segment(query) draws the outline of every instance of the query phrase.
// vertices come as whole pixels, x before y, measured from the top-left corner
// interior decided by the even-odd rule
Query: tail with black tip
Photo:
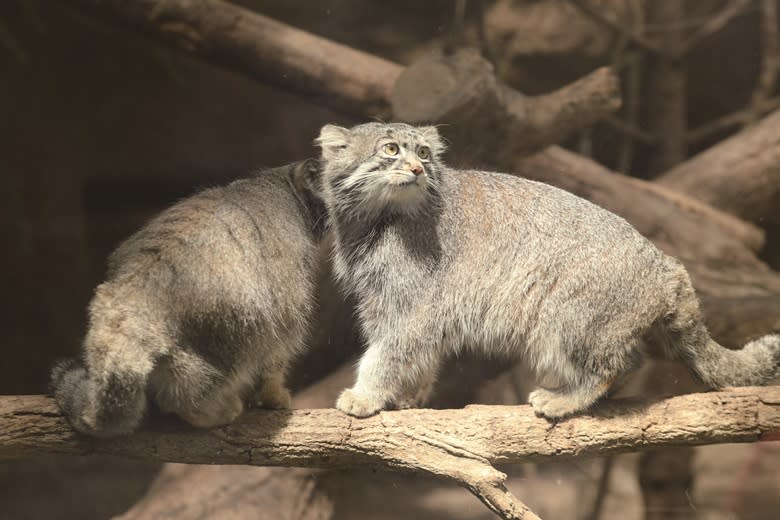
[[[59,362],[53,367],[50,384],[50,390],[62,412],[76,430],[92,436],[103,437],[117,436],[132,433],[139,425],[143,417],[147,406],[145,393],[146,377],[136,374],[107,373],[99,376],[89,373],[85,367],[74,359],[68,359]]]

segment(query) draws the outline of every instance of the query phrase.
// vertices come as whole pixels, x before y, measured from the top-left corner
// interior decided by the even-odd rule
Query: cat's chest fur
[[[368,305],[399,307],[411,306],[414,300],[434,285],[434,280],[445,259],[435,220],[429,215],[419,215],[415,217],[397,216],[388,216],[374,223],[355,223],[342,227],[337,235],[337,246],[333,257],[337,276],[349,292],[363,300]]]

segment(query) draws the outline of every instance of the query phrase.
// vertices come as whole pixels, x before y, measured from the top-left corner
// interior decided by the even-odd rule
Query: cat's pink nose
[[[423,173],[423,169],[421,165],[419,164],[412,164],[410,167],[410,171],[415,175],[417,176]]]

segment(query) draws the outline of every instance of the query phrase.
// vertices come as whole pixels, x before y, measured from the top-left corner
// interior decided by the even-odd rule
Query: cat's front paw
[[[576,411],[571,397],[557,392],[540,388],[533,391],[529,394],[528,400],[534,410],[535,414],[550,420],[560,419],[570,415]]]
[[[350,389],[347,389],[342,392],[337,401],[336,408],[345,413],[357,417],[367,417],[375,414],[383,408],[384,403],[376,399],[373,399],[363,394]]]

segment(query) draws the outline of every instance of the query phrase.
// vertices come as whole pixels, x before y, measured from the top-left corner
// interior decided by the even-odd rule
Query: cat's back
[[[547,279],[553,287],[565,278],[575,287],[598,286],[608,292],[631,282],[635,288],[663,283],[669,260],[666,256],[622,218],[588,201],[553,186],[504,174],[474,171],[452,171],[443,191],[445,204],[438,230],[453,253],[453,265],[465,267],[466,272],[485,272],[485,279],[501,279],[505,277],[531,280],[540,277]]]
[[[473,229],[475,235],[486,237],[514,237],[518,242],[524,238],[564,244],[574,243],[594,247],[611,247],[617,244],[631,244],[643,248],[652,245],[626,221],[621,217],[589,201],[551,185],[507,174],[472,170],[450,170],[442,189],[447,208],[445,218],[452,220],[448,225],[459,230]]]
[[[187,303],[208,308],[227,304],[240,309],[291,305],[299,303],[310,291],[310,275],[315,263],[315,249],[311,218],[288,178],[285,167],[262,172],[252,177],[235,181],[225,186],[210,188],[177,203],[164,211],[118,247],[109,260],[109,279],[116,280],[151,294],[158,293],[161,298],[175,299],[183,307]]]

